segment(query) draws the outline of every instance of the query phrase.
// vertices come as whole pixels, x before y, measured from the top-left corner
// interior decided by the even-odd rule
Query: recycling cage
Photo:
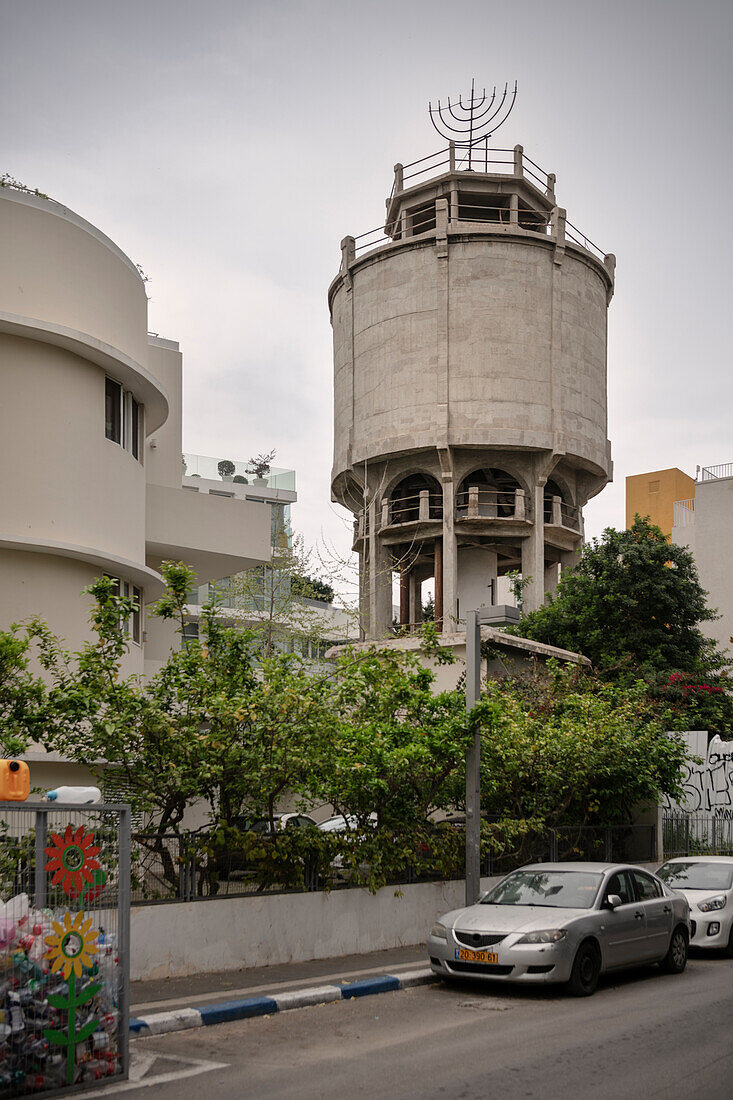
[[[33,1095],[60,1095],[127,1079],[129,1070],[130,880],[130,807],[126,805],[84,805],[32,801],[0,803],[0,1098]]]

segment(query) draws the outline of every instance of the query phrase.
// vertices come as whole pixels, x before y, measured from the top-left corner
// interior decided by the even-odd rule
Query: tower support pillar
[[[374,638],[384,638],[390,633],[392,621],[392,567],[391,556],[378,537],[378,529],[381,516],[380,508],[376,499],[372,499],[369,504],[369,637]]]
[[[455,514],[455,487],[452,476],[443,480],[443,526],[442,549],[442,615],[444,631],[455,630],[458,618],[457,597],[457,549],[454,518]]]
[[[530,534],[523,540],[521,571],[524,579],[532,578],[523,591],[523,610],[527,612],[534,611],[542,605],[544,600],[545,566],[544,543],[544,481],[533,487],[533,510],[534,520]]]

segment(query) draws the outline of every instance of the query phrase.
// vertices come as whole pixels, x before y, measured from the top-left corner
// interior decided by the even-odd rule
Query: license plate
[[[498,954],[485,951],[476,951],[463,948],[459,948],[455,950],[455,959],[461,961],[479,962],[489,964],[496,964],[498,961]]]

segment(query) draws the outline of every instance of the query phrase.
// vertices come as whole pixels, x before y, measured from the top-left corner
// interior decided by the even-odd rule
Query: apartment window
[[[142,590],[129,582],[113,576],[107,575],[109,579],[114,582],[113,593],[118,596],[133,599],[134,605],[132,612],[124,625],[124,629],[134,643],[140,645],[142,636]]]
[[[141,437],[143,425],[143,408],[136,400],[130,391],[124,390],[121,384],[108,377],[105,380],[105,434],[107,439],[120,445],[139,461],[141,454]]]
[[[105,428],[106,438],[121,445],[122,439],[122,418],[123,396],[122,386],[110,378],[106,378],[105,385]]]

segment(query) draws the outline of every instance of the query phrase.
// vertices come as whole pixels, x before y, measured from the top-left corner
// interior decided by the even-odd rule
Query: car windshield
[[[669,887],[677,889],[702,890],[729,890],[733,884],[733,866],[724,864],[699,862],[676,862],[666,864],[658,870],[658,875]]]
[[[510,875],[489,892],[482,900],[481,904],[518,905],[569,908],[590,908],[593,904],[603,877],[600,873],[550,870],[546,871],[517,871]]]

